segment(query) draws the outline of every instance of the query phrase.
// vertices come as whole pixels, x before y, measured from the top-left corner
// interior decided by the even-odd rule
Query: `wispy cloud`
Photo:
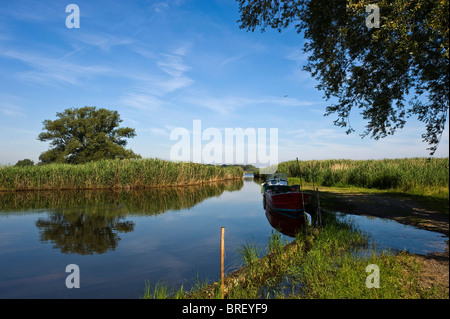
[[[159,108],[163,103],[160,99],[150,93],[143,91],[138,92],[126,93],[121,99],[122,104],[136,109],[143,110],[155,110]]]
[[[185,72],[189,70],[190,68],[182,62],[182,57],[177,55],[169,54],[164,54],[163,56],[164,58],[157,63],[159,68],[166,73],[174,77],[178,77],[182,76]]]
[[[24,116],[25,114],[23,108],[12,103],[11,103],[4,101],[0,101],[0,113],[6,116]]]
[[[174,77],[180,77],[184,75],[188,71],[192,69],[183,61],[191,49],[193,43],[186,43],[180,46],[179,46],[173,50],[169,53],[164,53],[160,55],[160,59],[157,62],[158,67],[163,71],[168,74]]]
[[[157,65],[160,69],[160,70],[169,75],[169,78],[159,79],[156,83],[154,80],[152,84],[156,89],[155,94],[162,95],[187,87],[194,83],[194,80],[187,76],[186,73],[191,70],[191,67],[187,65],[184,61],[184,57],[187,53],[187,48],[185,45],[174,50],[173,53],[167,54],[162,54],[160,59],[157,61]]]
[[[316,104],[316,102],[314,102],[306,100],[300,100],[296,98],[292,98],[287,96],[281,97],[268,97],[264,99],[261,99],[260,103],[270,104],[275,106],[282,107],[298,107],[311,106]]]
[[[155,57],[155,62],[157,67],[163,74],[150,74],[145,78],[140,78],[139,83],[132,91],[127,93],[122,97],[121,102],[126,105],[143,110],[154,110],[164,105],[174,98],[169,94],[188,87],[194,83],[194,80],[185,74],[192,68],[184,62],[184,58],[188,50],[188,46],[181,46],[169,53],[164,53],[156,56],[144,49],[137,49],[136,52],[146,57]]]
[[[2,9],[0,13],[11,18],[23,21],[30,22],[39,22],[58,19],[60,17],[65,15],[64,9],[66,4],[61,5],[54,2],[32,1],[14,1],[10,3],[2,3],[1,7]]]
[[[20,105],[23,101],[23,99],[9,94],[3,93],[0,92],[0,113],[6,116],[26,116],[25,109]]]
[[[126,37],[120,37],[110,34],[100,33],[95,34],[85,34],[76,38],[81,42],[88,45],[97,47],[106,52],[110,51],[110,49],[116,46],[127,45],[131,44],[135,41],[133,39]]]
[[[305,54],[301,48],[294,48],[286,55],[286,59],[297,62],[299,64],[301,64],[307,61],[308,56],[306,53]]]
[[[220,114],[225,115],[229,114],[238,108],[244,106],[244,104],[249,103],[245,99],[233,97],[229,97],[219,98],[210,96],[206,96],[196,95],[198,96],[193,96],[186,98],[187,102],[193,105],[203,107]]]
[[[315,129],[309,128],[303,128],[299,129],[289,129],[284,131],[289,138],[289,139],[293,139],[299,141],[305,142],[306,141],[311,144],[320,145],[329,143],[331,139],[334,143],[338,138],[341,139],[347,136],[344,132],[337,129],[319,128]]]
[[[233,63],[245,57],[247,55],[245,54],[241,54],[237,55],[231,56],[223,60],[220,64],[221,66],[225,66],[229,64]]]
[[[40,83],[54,84],[55,83],[62,83],[76,85],[80,84],[84,80],[100,75],[104,75],[112,71],[110,68],[97,65],[84,65],[79,63],[69,62],[61,59],[48,57],[37,54],[20,52],[20,51],[7,50],[0,52],[0,56],[21,61],[29,66],[32,70],[19,73],[17,75],[23,79],[29,81],[34,81]]]
[[[154,135],[156,135],[166,137],[170,137],[170,131],[166,130],[168,129],[162,128],[153,127],[148,129]]]
[[[239,109],[252,107],[257,108],[262,106],[287,107],[297,107],[314,105],[315,103],[308,101],[302,101],[295,98],[282,97],[266,96],[257,97],[239,96],[234,95],[221,97],[211,96],[208,93],[204,94],[199,93],[194,96],[189,97],[185,100],[191,104],[209,109],[223,115],[228,115]]]
[[[160,14],[164,12],[169,9],[169,4],[166,2],[159,2],[152,5],[153,10],[158,13]]]
[[[302,69],[307,63],[308,58],[309,54],[303,52],[303,49],[296,47],[290,49],[288,54],[284,57],[289,61],[292,61],[293,65],[291,71],[288,76],[288,80],[293,80],[300,83],[305,88],[309,87],[311,88],[316,86],[317,82],[312,78],[310,73]]]

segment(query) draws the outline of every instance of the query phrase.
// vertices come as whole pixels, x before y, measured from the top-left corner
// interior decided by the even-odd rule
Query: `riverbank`
[[[157,159],[141,159],[137,160],[102,160],[79,165],[61,164],[40,165],[21,167],[9,166],[0,168],[0,191],[58,190],[105,189],[134,189],[160,187],[194,185],[242,178],[243,170],[239,167],[230,166],[226,167],[183,162],[174,162]]]
[[[419,228],[441,233],[447,236],[449,235],[449,205],[448,192],[447,196],[423,195],[410,194],[405,192],[377,190],[372,189],[352,188],[324,187],[320,186],[320,193],[321,205],[323,208],[335,211],[342,211],[351,214],[372,216],[392,219],[400,223],[413,226]],[[304,188],[308,191],[308,185]]]
[[[330,282],[328,278],[317,278],[318,282],[313,280],[312,285],[319,285],[318,289],[312,297],[337,298],[449,298],[449,249],[447,240],[447,248],[445,253],[434,253],[424,256],[402,253],[398,255],[389,255],[378,257],[373,256],[368,260],[355,258],[346,254],[344,259],[349,259],[346,263],[342,263],[342,268],[333,275],[337,282]],[[320,193],[321,208],[331,211],[341,211],[347,213],[373,216],[392,219],[398,222],[416,227],[449,235],[448,199],[434,196],[420,196],[406,193],[368,189],[325,187],[320,186]],[[355,291],[353,287],[347,287],[349,293],[344,296],[336,295],[328,290],[339,289],[340,276],[344,276],[356,284],[355,278],[357,274],[353,273],[352,267],[357,269],[370,263],[379,265],[387,263],[393,269],[397,269],[388,280],[392,284],[401,285],[403,276],[405,282],[410,282],[410,286],[395,292],[390,291],[386,294],[360,295],[361,291]],[[325,265],[318,263],[317,268],[311,269],[312,272],[329,267],[331,261],[335,257],[330,255]],[[299,259],[296,269],[309,263]],[[308,294],[303,295],[295,293],[289,297],[308,297]],[[323,258],[327,255],[326,251],[316,251]],[[289,259],[295,259],[296,254],[294,248],[294,254],[289,254]],[[323,280],[328,283],[329,287],[318,283]],[[330,234],[326,237],[333,241],[335,236]],[[339,247],[345,246],[345,242],[339,244]],[[284,298],[288,296],[282,294],[278,297]],[[287,248],[288,252],[292,250],[291,246]],[[308,184],[304,189],[308,192]],[[348,269],[344,269],[350,265],[353,265]],[[350,232],[347,236],[353,236]],[[309,287],[305,289],[315,289]]]
[[[336,211],[344,211],[347,213],[392,219],[400,223],[431,231],[438,232],[449,237],[449,205],[448,196],[423,196],[398,192],[374,190],[366,190],[354,188],[342,188],[320,187],[321,205],[328,209],[332,208]],[[422,289],[430,291],[438,287],[446,292],[446,299],[449,295],[449,243],[447,239],[447,245],[446,252],[440,253],[433,253],[426,256],[414,255],[410,255],[410,259],[412,260],[420,267],[421,271],[417,278]]]
[[[170,292],[167,286],[161,284],[156,287],[156,292],[147,287],[146,298],[160,297],[167,298],[300,298],[304,299],[339,298],[411,299],[426,298],[449,299],[449,265],[448,250],[444,253],[422,256],[405,253],[396,254],[384,253],[380,255],[372,254],[362,257],[354,252],[360,248],[367,249],[367,242],[355,227],[338,221],[331,212],[324,213],[325,219],[323,227],[298,235],[295,241],[286,245],[273,235],[268,240],[266,255],[260,259],[254,245],[248,244],[243,248],[246,262],[243,267],[226,276],[224,283],[224,295],[220,291],[220,283],[198,285],[193,291],[185,292],[181,290]],[[335,211],[356,213],[395,219],[407,224],[413,224],[418,227],[441,232],[448,235],[448,208],[437,205],[426,206],[431,201],[408,194],[393,194],[371,190],[320,187],[321,205],[326,211],[331,208]],[[370,263],[378,266],[382,277],[379,288],[367,288],[366,281],[368,274],[365,269]]]

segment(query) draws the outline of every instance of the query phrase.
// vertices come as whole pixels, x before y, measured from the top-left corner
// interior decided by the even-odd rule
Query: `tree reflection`
[[[49,241],[54,244],[54,248],[59,249],[64,253],[68,254],[73,253],[83,255],[101,254],[116,248],[120,240],[119,233],[126,233],[134,230],[134,222],[128,221],[120,221],[124,217],[106,212],[102,213],[97,210],[87,212],[82,210],[70,211],[57,211],[49,215],[48,218],[39,218],[36,223],[40,233],[40,240],[45,242]],[[115,205],[105,205],[108,206],[117,206]]]
[[[115,191],[107,190],[72,191],[14,192],[0,193],[0,215],[45,213],[36,222],[41,242],[52,242],[55,248],[67,254],[71,253],[84,255],[101,254],[116,248],[120,240],[120,233],[126,233],[134,230],[134,222],[123,220],[128,216],[153,216],[164,213],[170,210],[179,210],[191,208],[208,198],[221,195],[226,191],[239,191],[243,186],[243,180],[183,187],[151,188],[148,189]]]

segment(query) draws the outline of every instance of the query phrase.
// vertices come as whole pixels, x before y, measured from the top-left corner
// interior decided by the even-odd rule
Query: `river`
[[[238,249],[248,242],[256,243],[263,255],[269,235],[274,231],[267,219],[263,208],[260,184],[250,178],[239,181],[198,186],[114,192],[110,191],[73,191],[0,193],[0,298],[141,298],[147,281],[154,284],[162,280],[175,289],[183,285],[186,291],[198,280],[212,282],[218,280],[220,275],[220,237],[221,227],[225,227],[225,269],[228,274],[242,264]],[[432,245],[438,248],[445,239],[439,234],[433,232]],[[77,269],[71,268],[66,270],[67,265],[76,265]],[[284,241],[292,241],[291,237],[283,236]],[[370,232],[370,227],[366,226],[364,230]],[[419,239],[423,235],[414,233]],[[391,234],[397,231],[391,229]]]
[[[143,293],[146,281],[153,283],[164,281],[175,287],[182,285],[186,290],[198,280],[216,281],[220,275],[220,237],[221,227],[225,227],[225,268],[228,273],[240,266],[241,258],[237,250],[247,242],[253,241],[264,247],[272,229],[264,214],[259,184],[249,180],[200,186],[116,192],[102,191],[29,192],[8,194],[0,194],[0,298],[139,298]],[[79,270],[79,288],[67,288],[66,279],[75,273],[65,267],[76,264]]]

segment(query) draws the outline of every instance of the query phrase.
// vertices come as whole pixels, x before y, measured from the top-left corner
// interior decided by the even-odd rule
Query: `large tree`
[[[15,165],[15,166],[22,167],[29,166],[33,166],[34,164],[35,163],[31,160],[29,159],[25,159],[23,160],[19,160]]]
[[[102,108],[90,107],[87,106],[82,108],[70,108],[61,113],[57,113],[58,120],[45,120],[43,123],[45,131],[39,134],[38,140],[43,141],[51,141],[49,150],[41,154],[39,158],[43,163],[53,163],[51,162],[78,164],[103,159],[114,159],[137,158],[141,157],[132,151],[124,148],[128,142],[124,138],[132,138],[136,136],[134,129],[126,127],[119,129],[119,125],[122,121],[117,111],[113,111]]]
[[[449,103],[449,11],[448,0],[384,0],[378,1],[324,0],[238,0],[241,16],[239,22],[240,28],[253,31],[259,26],[263,32],[268,26],[280,31],[293,24],[298,33],[302,33],[306,41],[304,51],[308,56],[308,62],[304,67],[319,83],[317,87],[324,92],[324,97],[332,102],[326,109],[325,115],[337,114],[335,125],[347,128],[347,133],[354,131],[350,125],[349,118],[352,109],[358,108],[367,124],[362,136],[370,136],[377,139],[393,134],[398,129],[403,128],[409,116],[415,116],[426,125],[422,139],[429,144],[430,155],[434,154],[441,138],[447,118]],[[365,11],[370,3],[376,3],[380,11],[380,24],[378,28],[366,23],[373,10]]]

